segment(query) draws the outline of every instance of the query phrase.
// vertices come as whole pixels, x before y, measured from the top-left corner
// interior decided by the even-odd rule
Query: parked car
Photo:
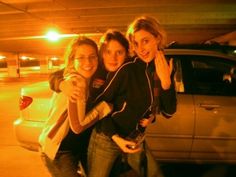
[[[171,119],[166,119],[160,115],[157,118],[156,122],[149,127],[147,131],[147,141],[155,157],[161,161],[217,162],[231,163],[236,161],[236,91],[236,80],[235,76],[236,58],[220,53],[213,51],[182,49],[166,49],[165,52],[167,56],[174,59],[175,71],[175,83],[177,94],[177,98],[178,102],[177,111]],[[32,150],[38,150],[39,146],[37,142],[38,136],[47,117],[50,106],[50,96],[52,95],[47,82],[41,82],[21,89],[21,98],[20,107],[21,109],[19,118],[14,123],[16,137],[22,146]]]

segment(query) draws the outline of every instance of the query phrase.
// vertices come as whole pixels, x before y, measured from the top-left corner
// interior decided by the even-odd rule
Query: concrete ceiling
[[[0,51],[5,52],[26,52],[44,54],[60,54],[64,52],[65,45],[67,45],[70,38],[64,38],[59,42],[55,43],[51,43],[45,40],[43,36],[50,27],[56,27],[62,34],[76,34],[81,33],[90,35],[98,39],[101,33],[105,32],[109,28],[115,28],[125,32],[129,23],[136,17],[142,15],[149,15],[157,17],[166,30],[168,35],[168,42],[175,41],[182,43],[202,43],[210,39],[236,30],[236,0],[156,0],[0,0]]]

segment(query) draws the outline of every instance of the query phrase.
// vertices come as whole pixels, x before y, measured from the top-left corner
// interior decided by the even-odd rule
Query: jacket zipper
[[[147,72],[148,64],[146,64],[145,74],[148,81],[149,89],[151,97],[151,103],[147,110],[143,113],[143,118],[144,116],[148,110],[151,110],[151,107],[153,103],[153,96],[152,89],[149,76]]]

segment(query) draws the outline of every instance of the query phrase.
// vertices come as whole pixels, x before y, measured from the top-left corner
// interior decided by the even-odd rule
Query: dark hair
[[[132,45],[133,41],[133,37],[135,32],[142,30],[144,30],[150,33],[156,37],[158,37],[160,38],[160,42],[158,48],[160,48],[162,49],[166,47],[166,33],[165,31],[160,24],[155,18],[148,16],[142,16],[138,18],[136,18],[129,26],[126,35]]]
[[[107,46],[108,43],[112,40],[114,40],[120,43],[125,49],[127,57],[128,57],[129,51],[129,43],[125,36],[126,35],[124,35],[119,31],[114,29],[110,29],[108,30],[107,30],[101,38],[99,43],[100,47],[99,54],[100,54],[100,58],[102,59],[102,55]]]
[[[64,58],[65,60],[65,74],[67,71],[68,73],[70,69],[73,68],[73,61],[74,61],[77,48],[82,45],[88,45],[94,48],[96,52],[97,56],[98,54],[98,48],[96,43],[91,39],[87,37],[83,36],[80,36],[75,39],[71,41],[73,42],[68,46],[66,51],[65,54]]]

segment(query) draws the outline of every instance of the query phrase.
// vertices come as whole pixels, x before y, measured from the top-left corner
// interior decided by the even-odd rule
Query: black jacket
[[[147,64],[140,59],[135,57],[134,61],[129,62],[120,67],[118,71],[114,73],[109,74],[105,84],[104,91],[100,94],[96,100],[98,102],[104,100],[113,104],[114,106],[114,110],[110,118],[106,118],[101,121],[97,124],[97,130],[111,137],[112,135],[117,134],[123,137],[127,136],[135,129],[139,122],[139,120],[149,115],[152,107],[153,101],[153,78],[151,74],[154,69],[154,61]],[[176,111],[176,94],[173,80],[170,89],[166,90],[162,89],[159,81],[158,88],[159,92],[158,105],[160,112],[169,117]]]

